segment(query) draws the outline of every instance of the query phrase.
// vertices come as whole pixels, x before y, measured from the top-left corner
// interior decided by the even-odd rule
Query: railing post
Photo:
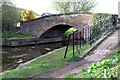
[[[77,50],[80,55],[79,51],[78,46],[79,48],[79,40],[78,42],[79,38],[79,32],[78,30],[77,34],[75,34],[77,37]]]
[[[89,41],[89,27],[88,25],[88,29],[87,40],[87,44]]]
[[[100,38],[102,36],[102,32],[103,34],[101,27],[102,29],[101,22],[101,14],[100,16],[100,22],[97,24],[101,24],[99,25],[100,29]]]
[[[74,56],[74,30],[73,32],[73,58]]]
[[[68,38],[68,41],[65,53],[64,58],[65,59],[67,54],[68,48],[68,46],[70,41],[71,33]]]
[[[84,38],[85,40],[84,35],[84,26],[83,29],[83,47],[84,45]]]
[[[95,39],[97,36],[97,27],[99,26],[96,26],[95,31]]]
[[[80,50],[81,48],[81,30],[80,32]]]
[[[92,44],[91,39],[92,41],[91,37],[92,31],[90,26],[90,47],[92,45],[91,42]]]

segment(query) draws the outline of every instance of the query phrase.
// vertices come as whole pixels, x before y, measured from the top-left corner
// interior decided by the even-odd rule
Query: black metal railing
[[[96,41],[100,38],[101,38],[101,36],[116,28],[116,24],[112,22],[116,22],[112,20],[114,17],[113,15],[99,14],[99,18],[100,18],[99,20],[95,22],[94,20],[93,25],[87,26],[89,25],[87,25],[79,30],[73,31],[73,33],[69,34],[67,43],[66,48],[65,54],[64,57],[65,59],[68,51],[69,46],[70,47],[74,48],[73,49],[72,52],[73,50],[73,55],[74,57],[75,53],[80,53],[78,54],[82,53],[79,51],[85,46],[89,44],[90,44],[90,46]],[[72,45],[69,44],[72,43]]]

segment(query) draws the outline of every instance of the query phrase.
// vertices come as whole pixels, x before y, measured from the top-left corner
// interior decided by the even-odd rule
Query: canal
[[[2,71],[6,71],[14,69],[19,66],[19,65],[35,58],[45,54],[56,49],[60,48],[65,46],[66,42],[61,42],[57,43],[51,43],[47,44],[35,45],[31,46],[17,47],[2,47]]]

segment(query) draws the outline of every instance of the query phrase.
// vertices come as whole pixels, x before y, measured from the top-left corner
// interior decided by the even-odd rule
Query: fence
[[[88,25],[84,27],[79,30],[73,31],[73,32],[71,35],[70,33],[68,39],[65,53],[64,57],[65,59],[68,51],[69,46],[70,47],[74,48],[73,49],[72,52],[73,50],[73,57],[75,53],[79,53],[80,55],[80,50],[85,46],[89,44],[90,44],[90,46],[96,41],[100,38],[101,38],[101,36],[116,28],[116,20],[114,16],[114,15],[102,13],[96,13],[94,14],[93,15],[93,24],[90,26],[88,26]],[[73,45],[70,45],[70,41],[72,44]]]

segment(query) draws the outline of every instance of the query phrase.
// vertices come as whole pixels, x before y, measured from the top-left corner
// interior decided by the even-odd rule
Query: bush
[[[3,0],[2,5],[2,31],[12,31],[10,32],[15,31],[15,29],[17,25],[17,24],[20,20],[20,14],[17,10],[17,9],[14,5],[10,0]]]

